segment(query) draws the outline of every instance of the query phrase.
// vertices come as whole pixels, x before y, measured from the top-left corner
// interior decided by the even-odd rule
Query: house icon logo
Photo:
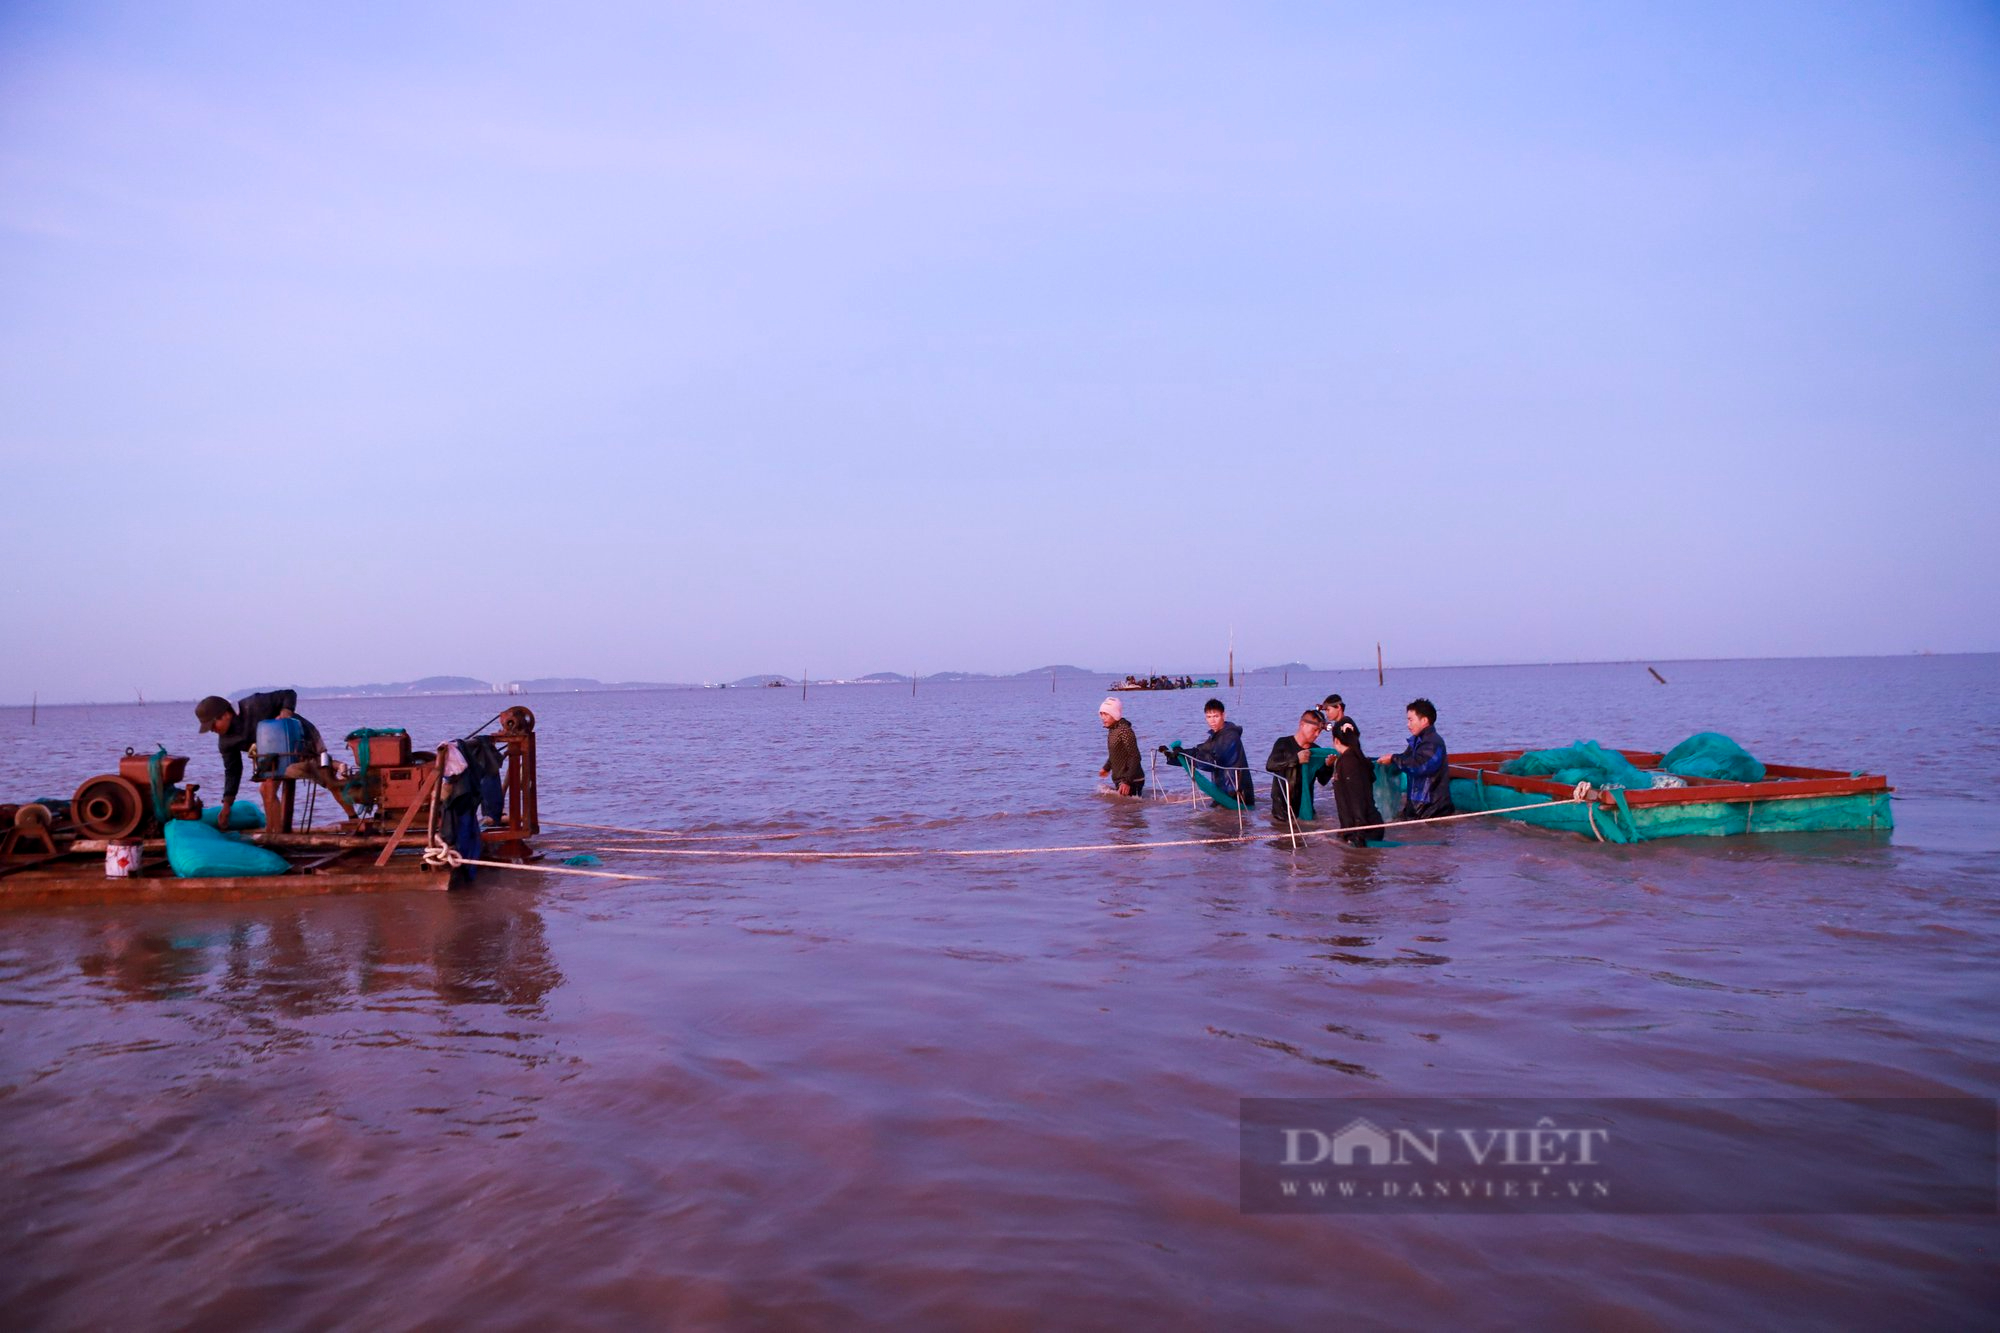
[[[1358,1164],[1378,1166],[1393,1164],[1392,1140],[1386,1132],[1365,1118],[1357,1118],[1349,1123],[1331,1138],[1331,1158],[1334,1165],[1349,1166]]]

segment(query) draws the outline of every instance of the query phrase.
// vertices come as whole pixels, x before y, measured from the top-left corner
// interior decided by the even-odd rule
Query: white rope
[[[794,839],[803,835],[798,832],[764,833],[754,832],[727,834],[694,834],[668,830],[540,820],[541,827],[583,829],[649,836],[677,841],[770,840]]]
[[[961,858],[1128,851],[1231,844],[1262,840],[1271,836],[1288,837],[1294,841],[1491,816],[1519,815],[1524,809],[1540,810],[1585,802],[1575,797],[1526,807],[1511,807],[1367,825],[1298,831],[1295,823],[1290,831],[1143,842],[1084,844],[1027,848],[949,849],[907,848],[860,851],[836,850],[819,851],[671,848],[612,844],[603,849],[641,855],[752,859],[914,859],[930,857]]]
[[[567,867],[492,861],[465,857],[454,848],[434,844],[425,848],[421,859],[426,868],[434,869],[470,866],[531,871],[535,873],[552,873],[644,882],[651,877]]]

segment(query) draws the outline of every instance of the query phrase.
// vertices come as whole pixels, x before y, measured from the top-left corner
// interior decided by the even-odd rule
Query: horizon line
[[[1900,659],[1918,657],[1998,656],[2000,650],[1910,650],[1901,652],[1585,659],[1530,661],[1424,663],[1382,668],[1387,671],[1500,669],[1510,667],[1542,667],[1644,665],[1662,663],[1757,662]],[[737,688],[733,682],[662,682],[638,688],[557,690],[541,692],[548,695],[571,693],[642,693]],[[414,694],[356,694],[319,696],[326,699],[372,699],[472,697],[527,698],[539,696],[490,690],[447,690]],[[1017,672],[999,673],[949,669],[918,676],[892,672],[868,673],[895,676],[899,682],[935,680],[940,676],[957,675],[1005,681],[1041,673],[1038,667]],[[51,707],[132,707],[195,702],[193,697],[191,698],[51,700]],[[888,683],[855,677],[793,678],[777,673],[751,673],[736,680],[771,678],[782,680],[789,687],[798,685],[871,685]],[[1370,671],[1375,666],[1321,667],[1300,663],[1295,668],[1314,674]],[[1242,668],[1236,674],[1245,676],[1292,669],[1294,663]],[[0,703],[0,709],[38,708],[38,698],[26,703]],[[1116,677],[1118,673],[1069,666],[1072,671]],[[326,686],[298,685],[283,687],[303,690],[332,688]],[[937,681],[942,684],[977,684],[977,680]],[[1156,674],[1196,674],[1185,669],[1180,672]],[[563,677],[533,677],[537,679],[559,679]]]

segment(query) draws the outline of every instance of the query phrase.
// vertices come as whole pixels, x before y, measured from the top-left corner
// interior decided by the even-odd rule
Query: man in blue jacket
[[[1207,739],[1192,747],[1159,747],[1161,752],[1177,763],[1187,760],[1217,787],[1233,796],[1239,806],[1247,809],[1255,806],[1255,786],[1243,746],[1241,727],[1227,721],[1225,706],[1220,699],[1210,698],[1204,706],[1205,721],[1210,734]]]
[[[1411,738],[1401,754],[1382,756],[1380,762],[1401,770],[1406,778],[1404,801],[1398,816],[1400,820],[1424,819],[1456,813],[1450,796],[1447,747],[1435,728],[1436,710],[1430,700],[1420,697],[1406,705],[1406,719]]]

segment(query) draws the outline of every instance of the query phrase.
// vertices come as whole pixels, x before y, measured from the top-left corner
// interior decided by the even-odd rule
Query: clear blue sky
[[[256,682],[345,683],[440,673],[692,680],[765,671],[1014,670],[1056,660],[1120,669],[1214,667],[1233,624],[1241,660],[1358,664],[1381,638],[1402,663],[2000,648],[2000,11],[1987,4],[941,6],[40,4],[0,5],[0,701],[190,695]]]

